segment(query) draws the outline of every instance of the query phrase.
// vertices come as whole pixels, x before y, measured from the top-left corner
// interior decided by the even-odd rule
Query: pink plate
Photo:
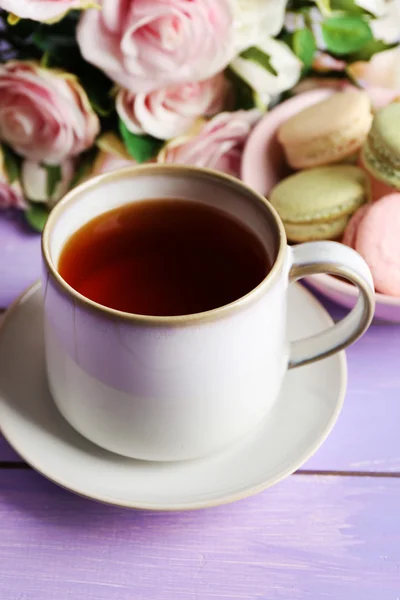
[[[334,92],[328,89],[319,89],[298,95],[284,102],[273,109],[262,118],[249,137],[244,150],[241,169],[241,177],[244,182],[259,193],[267,197],[272,188],[283,178],[291,173],[290,167],[286,163],[283,150],[276,138],[276,132],[281,124],[300,111],[324,99]]]
[[[318,89],[298,95],[284,102],[273,109],[262,118],[249,137],[243,155],[241,174],[242,180],[253,189],[267,197],[274,186],[283,178],[292,172],[286,163],[283,151],[276,138],[276,133],[279,126],[294,114],[328,97],[333,91],[329,89]],[[352,285],[327,275],[319,275],[306,279],[310,285],[328,298],[342,306],[350,308],[354,306],[357,296],[356,288]],[[376,299],[375,318],[386,321],[400,323],[400,299],[382,294],[376,292]]]
[[[355,304],[358,293],[356,287],[351,284],[345,282],[337,279],[329,275],[317,275],[306,279],[309,285],[331,300],[344,307],[352,308]],[[376,292],[375,319],[395,323],[400,323],[400,298],[386,295]]]

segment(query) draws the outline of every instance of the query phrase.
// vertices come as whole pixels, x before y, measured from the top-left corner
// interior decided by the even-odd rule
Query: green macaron
[[[276,209],[284,224],[289,240],[296,242],[324,239],[338,239],[344,231],[350,217],[360,206],[368,201],[369,197],[368,179],[366,173],[359,167],[348,165],[333,165],[304,170],[296,173],[281,181],[271,192],[270,201]]]
[[[345,216],[325,222],[321,222],[301,223],[297,224],[284,222],[284,224],[288,240],[300,243],[309,241],[328,240],[336,240],[342,237],[349,221],[349,217]]]
[[[400,102],[395,102],[376,112],[370,132],[367,139],[362,148],[362,160],[367,170],[377,179],[395,188],[400,189]]]

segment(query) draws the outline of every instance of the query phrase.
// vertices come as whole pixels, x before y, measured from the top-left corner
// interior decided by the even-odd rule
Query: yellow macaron
[[[295,169],[308,168],[340,162],[354,154],[363,145],[371,126],[372,120],[371,105],[368,95],[363,91],[357,89],[334,93],[327,98],[301,111],[282,124],[277,133],[277,138],[282,145],[288,162]]]

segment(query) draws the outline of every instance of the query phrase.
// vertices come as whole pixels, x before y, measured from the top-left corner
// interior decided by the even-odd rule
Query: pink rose
[[[101,69],[114,81],[135,94],[144,93],[178,84],[206,79],[223,70],[234,56],[234,26],[230,0],[101,0],[102,10],[88,10],[82,15],[78,29],[77,38],[84,58]]]
[[[27,207],[20,184],[16,181],[11,184],[8,178],[4,165],[4,156],[0,145],[0,210],[5,210],[10,208],[14,208],[23,210]]]
[[[4,9],[20,18],[24,18],[42,22],[54,22],[60,20],[65,14],[71,10],[93,7],[96,3],[86,0],[0,0],[0,8]]]
[[[77,155],[92,146],[99,129],[99,120],[91,107],[86,94],[75,77],[59,70],[45,69],[32,62],[11,61],[0,66],[0,139],[6,142],[19,154],[33,161],[56,165],[62,162],[65,158]]]
[[[182,84],[177,86],[154,91],[147,94],[141,93],[133,94],[127,90],[121,89],[118,94],[116,106],[118,114],[128,129],[133,133],[140,134],[147,133],[157,138],[166,140],[186,133],[198,117],[204,115],[212,115],[222,110],[225,104],[229,87],[223,74],[219,74],[213,77],[200,82]]]
[[[11,208],[25,210],[27,206],[25,201],[23,195],[21,187],[17,183],[9,184],[6,178],[2,175],[0,175],[0,210],[5,210]]]
[[[361,87],[365,89],[370,97],[375,110],[383,107],[395,100],[400,98],[400,47],[374,54],[369,62],[361,61],[356,62],[348,66],[348,73]]]
[[[101,174],[118,170],[129,166],[133,166],[137,164],[135,160],[128,154],[122,142],[115,134],[109,132],[102,135],[97,141],[97,145],[99,149],[99,153],[97,155],[88,178],[90,178]]]
[[[116,171],[129,166],[133,166],[137,164],[133,159],[125,159],[117,156],[111,153],[107,153],[101,150],[96,158],[93,169],[90,176],[94,176],[110,172]]]
[[[239,177],[242,153],[244,145],[251,130],[261,116],[258,110],[254,109],[249,111],[242,111],[220,113],[207,122],[200,121],[195,132],[191,135],[185,136],[171,141],[162,149],[158,157],[158,163],[176,163],[211,168]]]

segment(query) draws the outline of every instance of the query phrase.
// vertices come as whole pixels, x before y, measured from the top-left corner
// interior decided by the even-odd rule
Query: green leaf
[[[42,53],[46,53],[48,64],[57,67],[63,67],[67,70],[75,73],[83,61],[80,52],[76,37],[76,28],[79,16],[71,12],[61,21],[50,25],[41,23],[35,29],[30,37],[31,44]]]
[[[288,10],[297,12],[302,11],[305,9],[307,10],[311,7],[312,7],[317,3],[316,0],[290,0],[288,8]]]
[[[115,99],[111,96],[111,92],[113,85],[111,81],[98,69],[83,61],[80,64],[80,68],[78,74],[81,84],[84,88],[91,104],[96,113],[101,117],[107,117],[115,110]]]
[[[80,155],[79,160],[79,164],[71,181],[69,185],[70,190],[74,188],[84,177],[90,173],[98,151],[98,149],[94,146],[84,153]]]
[[[226,78],[230,81],[233,92],[234,104],[230,109],[234,111],[241,110],[250,110],[256,106],[254,91],[247,82],[246,82],[230,67],[225,70]]]
[[[51,199],[55,191],[57,184],[61,181],[62,177],[62,171],[59,165],[54,166],[50,165],[43,165],[47,173],[47,187],[46,191],[48,199]]]
[[[40,204],[31,204],[27,211],[24,212],[24,216],[29,225],[36,231],[41,232],[43,229],[48,217],[49,213],[48,209],[44,205]]]
[[[349,15],[360,15],[371,14],[366,10],[356,4],[355,0],[331,0],[332,8],[335,11],[341,11],[346,13]]]
[[[61,65],[69,65],[73,66],[80,57],[79,49],[76,38],[76,20],[69,17],[56,24],[49,25],[41,23],[36,29],[32,36],[32,42],[40,51],[48,53],[53,62],[57,62]]]
[[[332,13],[331,12],[331,4],[330,0],[315,0],[315,3],[319,9],[322,14],[322,15],[327,16]]]
[[[294,12],[305,13],[309,11],[310,8],[317,7],[323,16],[327,17],[332,13],[332,9],[331,5],[333,0],[289,0],[288,10]]]
[[[362,61],[369,61],[373,55],[379,52],[395,47],[395,45],[390,45],[386,44],[381,40],[371,40],[364,45],[359,51],[354,53],[349,56],[349,62]]]
[[[36,31],[32,38],[35,45],[44,52],[48,52],[51,54],[59,55],[63,51],[67,51],[77,46],[75,40],[68,35],[58,34],[49,32],[43,25],[43,28]]]
[[[95,90],[90,90],[86,88],[86,91],[88,95],[90,103],[94,111],[101,117],[108,117],[113,111],[115,106],[110,96],[105,99],[105,98],[101,96],[96,94]]]
[[[8,146],[2,143],[2,148],[4,160],[4,166],[7,176],[8,180],[11,184],[20,178],[21,158]]]
[[[293,34],[293,50],[296,55],[302,62],[306,70],[311,68],[317,47],[313,33],[309,29],[305,28],[304,29],[298,30]]]
[[[322,24],[322,31],[323,37],[329,51],[338,55],[345,55],[359,50],[367,43],[373,39],[373,35],[369,25],[362,17],[354,15],[341,15],[328,18]]]
[[[269,55],[257,47],[253,46],[243,51],[240,55],[240,57],[254,62],[267,70],[275,76],[279,75],[271,63],[271,59]]]
[[[138,135],[130,132],[122,120],[119,120],[119,129],[126,148],[129,154],[140,164],[152,159],[158,153],[164,142],[162,141],[147,135]]]
[[[50,68],[51,66],[51,56],[49,52],[47,50],[43,55],[40,62],[41,67],[46,68]]]

